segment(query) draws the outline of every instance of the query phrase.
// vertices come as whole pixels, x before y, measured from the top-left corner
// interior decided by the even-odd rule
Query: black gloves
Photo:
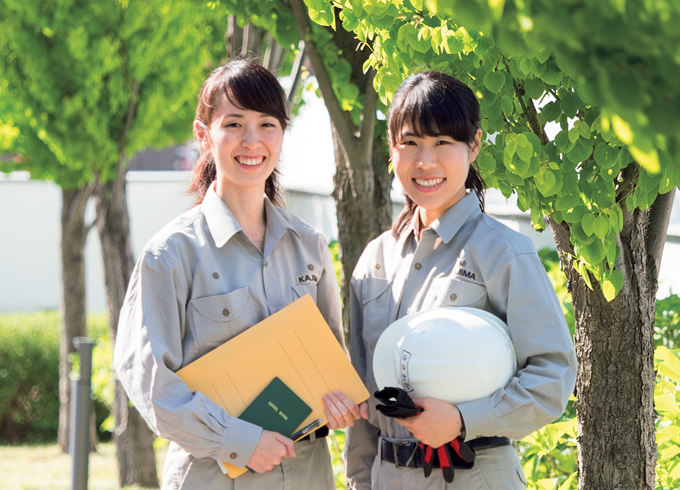
[[[452,482],[454,478],[454,468],[470,468],[474,465],[475,453],[464,441],[460,436],[449,443],[443,445],[436,449],[419,442],[419,446],[423,453],[423,469],[425,477],[429,477],[434,466],[440,466],[445,481]],[[386,416],[397,418],[405,418],[421,414],[423,409],[416,406],[406,391],[400,388],[387,387],[374,393],[375,397],[383,404],[379,404],[375,407]]]

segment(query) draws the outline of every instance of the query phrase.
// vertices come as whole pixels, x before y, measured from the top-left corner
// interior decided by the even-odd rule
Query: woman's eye
[[[275,123],[267,122],[265,124],[264,122],[262,126],[268,128],[276,127]]]
[[[444,145],[451,144],[451,142],[447,140],[438,140],[437,143],[439,145]]]
[[[241,124],[237,122],[232,122],[225,124],[225,127],[230,128],[240,128],[241,126]]]
[[[404,140],[400,143],[404,146],[416,146],[416,142],[412,140]]]

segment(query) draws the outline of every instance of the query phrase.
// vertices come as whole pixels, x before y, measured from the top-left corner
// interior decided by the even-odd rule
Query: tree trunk
[[[111,341],[115,344],[119,315],[133,267],[133,261],[129,236],[129,220],[126,200],[124,171],[120,170],[117,180],[104,184],[98,183],[96,187],[98,228],[101,243],[108,303]],[[116,381],[115,392],[114,411],[116,424],[114,438],[119,469],[119,482],[121,486],[130,485],[138,485],[144,487],[159,487],[153,446],[154,435],[136,410],[128,404],[128,399],[120,383]]]
[[[88,229],[84,221],[85,208],[93,189],[91,185],[76,190],[62,189],[61,236],[62,286],[62,300],[63,322],[60,340],[59,392],[60,402],[58,442],[63,453],[69,453],[71,401],[71,381],[69,375],[73,366],[69,360],[70,355],[76,352],[73,342],[74,337],[86,335],[85,271],[84,251]]]
[[[373,146],[372,155],[361,155],[356,157],[367,171],[360,177],[356,175],[346,159],[341,143],[334,131],[333,135],[336,166],[333,196],[335,201],[337,218],[339,250],[339,258],[342,264],[342,280],[343,322],[347,346],[351,345],[349,325],[350,313],[349,283],[356,263],[367,243],[389,228],[391,224],[391,202],[390,198],[391,176],[388,171],[388,155],[377,140]]]
[[[596,281],[592,278],[593,290],[588,289],[583,279],[573,268],[569,254],[572,249],[565,226],[550,222],[567,279],[567,287],[572,296],[575,315],[575,347],[579,362],[576,389],[577,396],[579,489],[653,489],[655,485],[655,467],[657,456],[654,429],[654,414],[653,399],[655,374],[653,364],[654,346],[653,331],[658,272],[658,259],[649,249],[655,245],[648,232],[651,209],[626,214],[624,227],[618,242],[621,252],[616,266],[624,275],[624,287],[611,303],[605,300]]]

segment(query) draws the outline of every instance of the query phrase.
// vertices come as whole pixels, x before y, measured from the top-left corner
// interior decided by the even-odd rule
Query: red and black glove
[[[450,483],[454,480],[454,467],[470,468],[474,465],[475,453],[463,440],[461,436],[448,443],[435,449],[419,441],[419,446],[424,455],[423,462],[424,477],[429,477],[434,467],[438,462],[445,480]],[[388,387],[378,391],[374,395],[383,404],[379,404],[375,407],[386,416],[397,418],[405,418],[418,415],[424,411],[421,407],[417,407],[406,391],[400,388]]]

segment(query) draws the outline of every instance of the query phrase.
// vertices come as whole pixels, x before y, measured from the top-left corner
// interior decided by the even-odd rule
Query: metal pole
[[[86,490],[88,486],[88,461],[90,449],[89,438],[91,412],[92,408],[91,393],[91,378],[93,339],[86,337],[75,337],[73,343],[80,355],[80,375],[71,380],[72,385],[71,390],[72,397],[71,406],[70,439],[70,444],[72,459],[72,490]]]

